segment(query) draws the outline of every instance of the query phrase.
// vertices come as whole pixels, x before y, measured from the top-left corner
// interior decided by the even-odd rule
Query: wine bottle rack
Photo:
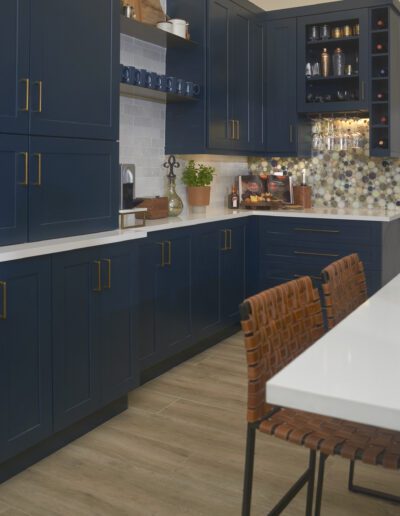
[[[390,156],[390,81],[391,77],[390,62],[390,15],[389,8],[385,7],[371,10],[371,80],[370,138],[370,150],[371,156]]]

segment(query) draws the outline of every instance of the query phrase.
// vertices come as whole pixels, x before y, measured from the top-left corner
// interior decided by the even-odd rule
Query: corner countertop
[[[388,223],[400,219],[400,210],[390,211],[383,210],[315,208],[307,210],[287,210],[265,211],[241,210],[231,210],[225,208],[209,209],[204,214],[187,214],[179,217],[148,221],[146,226],[141,228],[121,230],[50,240],[0,247],[0,263],[16,260],[105,245],[146,238],[152,232],[178,228],[253,216],[302,218],[378,222]]]

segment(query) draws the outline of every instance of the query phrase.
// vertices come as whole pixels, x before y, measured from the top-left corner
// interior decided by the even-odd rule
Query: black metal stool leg
[[[254,425],[248,424],[247,433],[246,449],[245,468],[242,509],[242,516],[250,516],[251,505],[252,489],[253,478],[254,464],[255,442],[256,438],[256,428]]]
[[[319,470],[318,475],[317,490],[316,497],[315,516],[320,516],[321,512],[322,497],[324,477],[325,464],[327,457],[327,456],[321,453],[320,455]]]
[[[306,516],[312,516],[313,501],[314,491],[315,473],[316,463],[316,451],[312,450],[310,451],[309,468],[309,477],[307,491]]]
[[[365,495],[379,499],[392,502],[400,505],[400,497],[387,493],[367,488],[354,484],[355,461],[351,461],[350,464],[349,474],[348,489],[352,492]]]

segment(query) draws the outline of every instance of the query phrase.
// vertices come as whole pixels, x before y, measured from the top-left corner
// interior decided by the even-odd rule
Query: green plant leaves
[[[183,172],[182,177],[182,182],[187,186],[193,187],[198,186],[209,186],[212,182],[214,177],[215,171],[215,167],[208,167],[202,164],[196,164],[194,160],[190,160],[188,164]]]

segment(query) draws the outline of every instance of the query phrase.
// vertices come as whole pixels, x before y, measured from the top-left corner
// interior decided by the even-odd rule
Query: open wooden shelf
[[[120,29],[121,33],[141,40],[165,48],[188,48],[197,46],[197,43],[180,37],[157,28],[155,26],[129,19],[121,15],[120,20]]]
[[[338,80],[355,79],[359,78],[359,74],[354,74],[350,75],[332,76],[326,77],[320,76],[310,77],[306,77],[307,81],[311,82],[316,81],[329,81]]]
[[[310,41],[307,41],[307,45],[313,46],[315,45],[319,45],[324,46],[322,45],[336,44],[350,42],[354,42],[359,41],[359,36],[347,36],[349,37],[336,38],[322,39]]]
[[[127,97],[136,98],[163,103],[182,103],[195,102],[199,100],[195,97],[188,96],[175,94],[152,89],[124,83],[120,83],[120,95]]]

